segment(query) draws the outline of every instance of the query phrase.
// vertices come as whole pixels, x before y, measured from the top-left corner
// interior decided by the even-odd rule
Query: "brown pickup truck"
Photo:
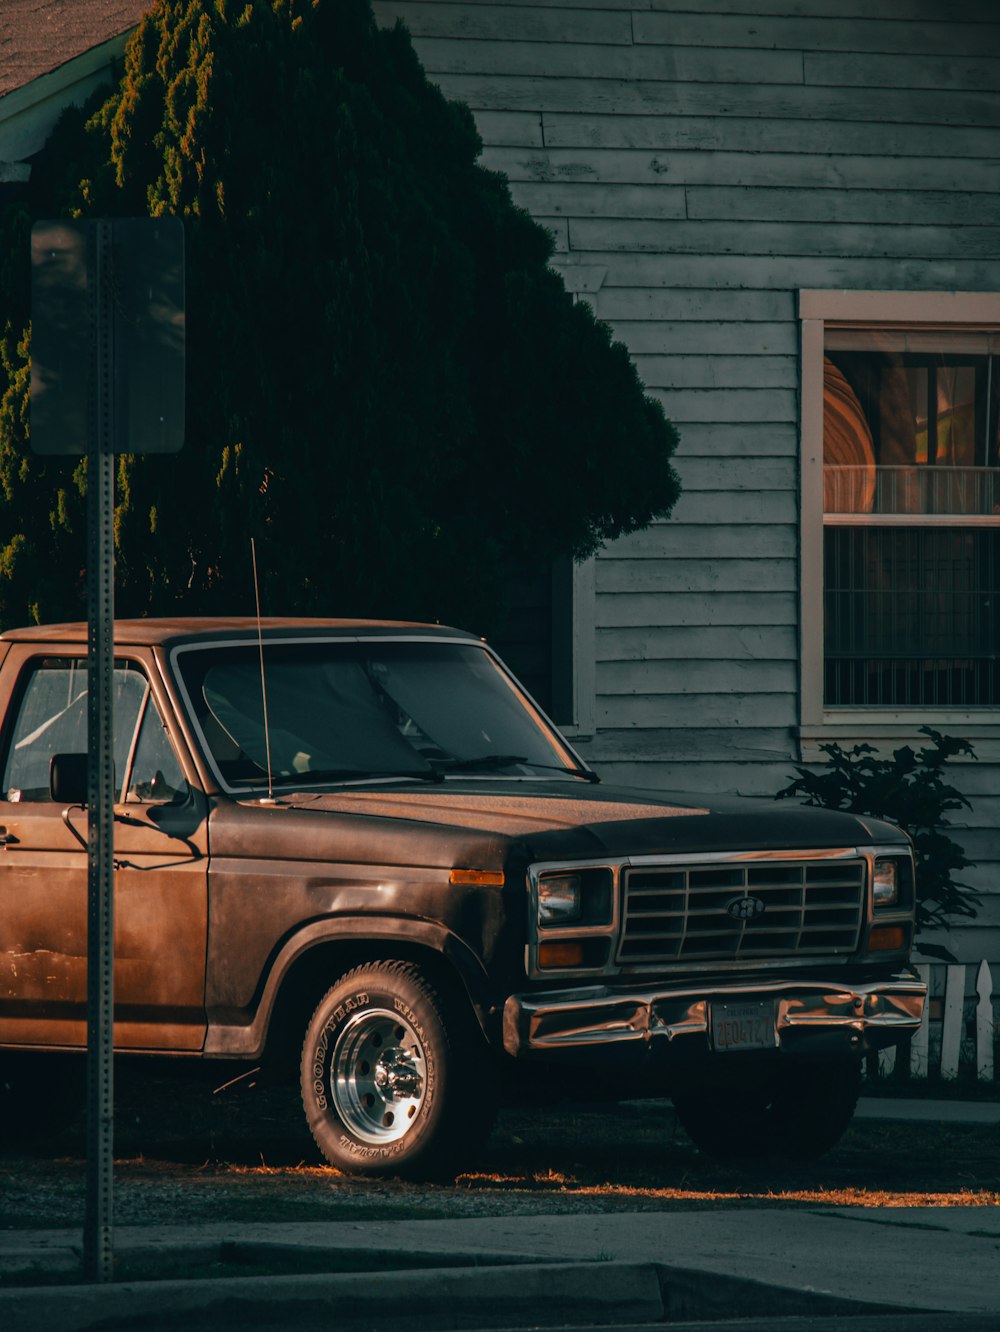
[[[442,626],[338,620],[265,620],[259,648],[256,621],[224,619],[120,621],[115,636],[115,1047],[121,1052],[299,1064],[304,1114],[321,1153],[340,1169],[419,1176],[453,1169],[488,1133],[505,1085],[561,1084],[573,1094],[671,1095],[684,1126],[703,1149],[725,1155],[815,1155],[833,1145],[851,1121],[863,1052],[894,1044],[918,1028],[925,988],[907,966],[914,921],[914,867],[909,840],[894,826],[862,817],[753,802],[698,802],[602,785],[482,640]],[[13,1075],[25,1058],[83,1048],[86,1040],[87,822],[82,795],[63,796],[87,746],[86,627],[71,625],[18,630],[0,636],[3,781],[0,797],[0,1073],[9,1114],[59,1085]]]

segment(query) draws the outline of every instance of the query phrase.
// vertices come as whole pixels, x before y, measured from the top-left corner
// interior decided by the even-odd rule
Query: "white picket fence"
[[[931,989],[929,1001],[925,1006],[922,1024],[909,1045],[909,1077],[926,1078],[937,1072],[943,1080],[956,1080],[961,1069],[974,1068],[975,1079],[991,1083],[996,1077],[995,1049],[997,1025],[993,1004],[993,979],[990,965],[984,960],[977,964],[923,964],[915,968]],[[887,1077],[895,1072],[897,1058],[906,1058],[907,1052],[905,1046],[879,1052],[876,1076]],[[974,984],[967,984],[974,974]]]

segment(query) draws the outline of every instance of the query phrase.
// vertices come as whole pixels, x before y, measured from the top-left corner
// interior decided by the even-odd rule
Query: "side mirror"
[[[89,757],[87,753],[64,753],[53,755],[50,762],[49,777],[49,789],[50,797],[54,802],[64,805],[86,805],[88,801],[88,767]]]

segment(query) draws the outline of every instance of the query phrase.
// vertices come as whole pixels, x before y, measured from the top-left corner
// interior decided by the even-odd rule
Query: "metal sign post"
[[[183,227],[176,218],[37,223],[32,233],[32,301],[31,446],[38,453],[88,456],[88,805],[87,1184],[84,1241],[85,1272],[92,1281],[107,1282],[113,1277],[114,745],[113,724],[114,606],[114,481],[116,452],[173,452],[181,447],[184,409],[184,350]]]
[[[113,971],[114,945],[113,848],[114,826],[113,695],[114,553],[113,540],[114,479],[114,362],[112,291],[113,262],[111,221],[99,221],[89,240],[92,251],[90,290],[94,368],[88,463],[88,981],[87,1012],[88,1046],[87,1112],[88,1138],[84,1259],[85,1273],[93,1281],[108,1282],[113,1275]]]

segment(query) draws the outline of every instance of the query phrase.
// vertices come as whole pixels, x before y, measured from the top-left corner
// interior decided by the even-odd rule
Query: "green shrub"
[[[120,457],[116,508],[117,608],[121,615],[251,611],[248,538],[256,535],[267,611],[437,619],[488,632],[500,617],[513,573],[564,556],[580,557],[670,511],[680,489],[670,459],[678,439],[659,402],[646,394],[626,350],[551,270],[552,236],[512,202],[505,178],[478,165],[481,143],[469,108],[448,100],[426,77],[403,27],[379,29],[367,0],[157,0],[128,44],[121,81],[102,105],[68,113],[33,167],[28,200],[0,229],[0,625],[78,616],[84,611],[85,468],[27,453],[28,224],[33,217],[175,215],[184,218],[187,268],[186,446],[175,457]]]
[[[952,917],[975,917],[975,889],[952,878],[954,873],[971,866],[961,847],[942,830],[948,826],[946,812],[969,806],[969,801],[945,780],[945,765],[957,753],[976,758],[970,742],[944,735],[929,727],[918,728],[932,742],[917,751],[907,745],[894,751],[891,758],[879,758],[873,746],[861,743],[846,751],[836,742],[819,746],[829,759],[822,771],[799,767],[797,777],[775,797],[801,797],[804,804],[887,819],[907,832],[913,840],[916,863],[916,930],[949,927]],[[921,952],[954,961],[944,947],[921,943]]]

